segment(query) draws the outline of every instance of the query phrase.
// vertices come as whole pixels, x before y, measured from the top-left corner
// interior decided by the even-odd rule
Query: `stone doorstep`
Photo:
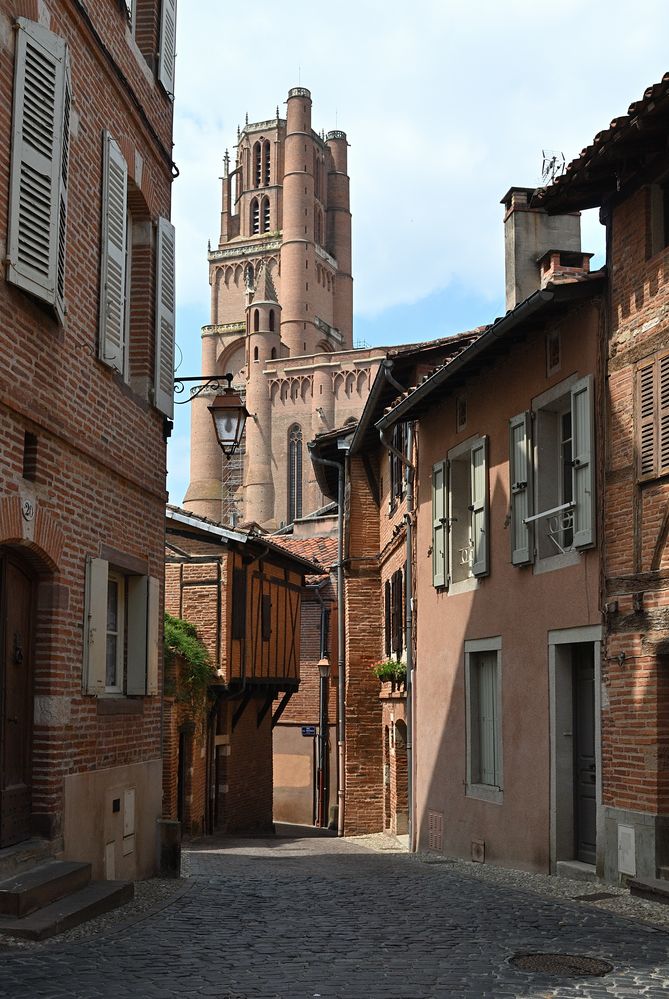
[[[0,881],[7,879],[20,872],[33,868],[37,865],[55,859],[62,850],[62,840],[49,840],[38,837],[34,837],[18,844],[0,849]]]
[[[595,866],[575,860],[565,860],[556,862],[556,875],[574,880],[589,882],[597,882],[598,880]]]
[[[87,863],[53,861],[40,865],[0,883],[0,915],[20,919],[39,909],[84,887],[91,881],[91,865]]]
[[[669,881],[660,879],[633,879],[628,882],[628,887],[631,895],[658,903],[669,904]]]
[[[85,887],[66,896],[20,919],[0,916],[0,934],[8,935],[34,940],[43,940],[58,934],[120,906],[131,900],[134,894],[134,885],[130,882],[99,881],[90,883]]]

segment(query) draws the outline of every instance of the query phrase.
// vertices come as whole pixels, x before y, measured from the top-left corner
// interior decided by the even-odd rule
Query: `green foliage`
[[[197,635],[196,628],[188,622],[165,613],[164,622],[164,650],[165,662],[167,666],[173,665],[176,656],[182,657],[183,665],[177,674],[176,689],[172,691],[180,701],[189,703],[193,714],[204,704],[208,686],[214,674],[207,649]]]
[[[373,674],[382,682],[391,682],[395,684],[403,684],[406,680],[406,663],[390,659],[376,664],[372,669]]]

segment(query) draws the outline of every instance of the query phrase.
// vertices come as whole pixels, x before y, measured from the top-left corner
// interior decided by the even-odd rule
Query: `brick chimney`
[[[531,207],[531,201],[535,188],[510,188],[500,203],[504,204],[506,308],[508,312],[542,287],[542,264],[544,256],[549,253],[581,256],[580,213],[576,212],[565,215],[548,215],[544,209]]]

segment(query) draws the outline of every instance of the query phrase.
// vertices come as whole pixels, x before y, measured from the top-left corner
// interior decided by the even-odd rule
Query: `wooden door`
[[[593,644],[573,645],[574,739],[575,848],[576,860],[594,865],[596,861],[596,778],[595,733],[594,670]]]
[[[19,562],[4,556],[0,561],[0,788],[0,847],[5,847],[30,838],[32,714],[33,698],[32,687],[33,623],[34,588],[32,579]]]

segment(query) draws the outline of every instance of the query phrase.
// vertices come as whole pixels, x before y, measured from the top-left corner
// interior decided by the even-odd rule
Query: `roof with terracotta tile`
[[[329,571],[332,566],[336,561],[337,555],[337,537],[314,537],[300,538],[284,536],[272,536],[274,545],[284,548],[291,553],[318,565]]]

